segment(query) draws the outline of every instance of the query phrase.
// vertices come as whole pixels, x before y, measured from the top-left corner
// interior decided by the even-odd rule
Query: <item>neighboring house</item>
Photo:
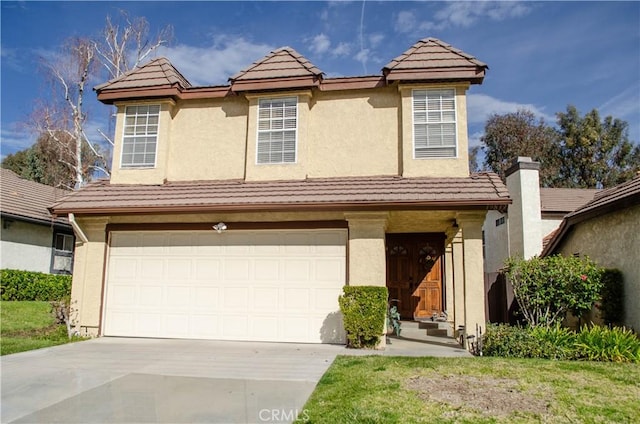
[[[488,212],[483,227],[484,253],[485,259],[484,266],[486,290],[488,294],[487,313],[489,320],[493,322],[508,321],[508,313],[513,301],[513,295],[510,288],[505,282],[500,273],[506,259],[512,256],[519,256],[527,259],[540,254],[545,244],[561,224],[564,216],[591,200],[598,190],[592,189],[541,188],[539,178],[540,164],[527,157],[518,157],[506,172],[506,184],[513,201],[506,211],[493,210]]]
[[[67,219],[63,217],[54,218],[47,208],[71,192],[24,179],[8,169],[0,169],[0,207],[1,217],[0,268],[59,274],[71,274],[74,246],[74,237],[72,228]]]
[[[640,309],[638,302],[640,295],[640,175],[629,181],[597,193],[594,198],[565,217],[555,235],[551,238],[543,251],[542,256],[554,254],[588,256],[601,266],[618,269],[622,272],[624,281],[624,300],[625,314],[624,325],[640,332]]]
[[[82,334],[124,336],[339,343],[345,339],[337,300],[344,284],[387,286],[404,319],[446,317],[455,328],[463,324],[473,332],[485,323],[481,227],[487,210],[503,208],[511,202],[507,190],[495,174],[469,175],[466,94],[470,84],[481,84],[488,66],[473,57],[437,39],[423,39],[385,66],[381,75],[330,78],[292,48],[277,49],[229,79],[228,86],[194,87],[165,58],[160,58],[95,88],[100,102],[117,105],[116,140],[111,181],[91,184],[52,207],[58,216],[72,214],[81,243],[77,250],[72,295],[78,306],[77,324]]]

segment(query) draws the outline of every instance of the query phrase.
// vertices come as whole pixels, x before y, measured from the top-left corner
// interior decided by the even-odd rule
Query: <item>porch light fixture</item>
[[[227,225],[223,222],[219,222],[219,223],[212,226],[212,227],[216,232],[220,234],[226,230],[227,230]]]

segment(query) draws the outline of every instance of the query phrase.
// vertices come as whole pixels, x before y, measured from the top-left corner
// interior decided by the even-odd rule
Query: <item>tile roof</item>
[[[304,209],[347,210],[370,208],[465,208],[502,207],[511,202],[506,188],[496,174],[483,173],[464,178],[407,178],[392,176],[335,178],[318,178],[301,180],[250,182],[239,180],[182,182],[169,182],[162,185],[117,185],[104,181],[93,183],[59,202],[52,208],[56,214],[72,212],[82,214],[177,212],[231,211],[250,210],[300,210]]]
[[[561,213],[565,214],[573,211],[593,199],[598,190],[594,189],[553,188],[540,188],[540,193],[541,213]]]
[[[410,48],[383,67],[383,71],[388,81],[401,80],[417,81],[424,80],[441,80],[466,79],[474,83],[481,83],[488,66],[474,57],[436,38],[424,38],[416,43]]]
[[[63,217],[54,218],[49,212],[48,207],[71,193],[70,191],[60,189],[21,178],[13,172],[7,169],[0,169],[0,210],[3,215],[18,219],[34,220],[46,224],[55,223],[57,224],[68,225],[68,220]]]
[[[297,87],[316,86],[322,78],[323,72],[314,65],[307,59],[291,47],[283,47],[271,52],[245,69],[229,78],[233,91],[252,89],[260,89],[279,88],[278,83],[274,84],[275,81],[287,81],[287,87]]]
[[[599,191],[594,195],[593,199],[565,216],[557,232],[542,251],[541,256],[552,254],[554,250],[563,238],[574,225],[586,220],[622,209],[640,204],[640,174],[633,178],[633,179],[611,188]]]
[[[188,88],[192,86],[188,81],[171,63],[167,58],[161,57],[153,60],[126,73],[119,77],[94,87],[95,91],[140,88],[171,87],[177,85],[181,88]]]
[[[312,76],[319,77],[324,73],[314,65],[307,59],[291,47],[286,46],[275,50],[259,60],[255,62],[245,69],[229,78],[232,82],[246,80],[308,76]]]

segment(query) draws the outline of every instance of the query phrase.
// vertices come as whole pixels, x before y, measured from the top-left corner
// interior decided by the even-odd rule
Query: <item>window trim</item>
[[[70,234],[66,232],[58,231],[54,231],[52,243],[50,269],[50,273],[55,274],[59,274],[68,275],[72,274],[74,265],[74,261],[75,243],[76,239],[74,234]],[[57,249],[57,242],[58,236],[62,236],[66,239],[67,237],[71,239],[71,250],[63,250]],[[70,269],[68,270],[55,268],[56,257],[65,257],[70,258]],[[63,248],[64,246],[64,240],[63,242]]]
[[[157,167],[159,141],[162,106],[160,103],[142,103],[140,104],[132,104],[124,106],[124,118],[122,126],[122,131],[120,159],[120,168],[125,170],[136,169],[152,169]],[[156,106],[159,108],[158,113],[158,120],[154,156],[154,164],[123,164],[124,152],[125,138],[131,138],[136,136],[128,136],[125,134],[126,130],[127,109],[130,107],[138,107],[141,106]]]
[[[258,97],[257,101],[256,108],[256,133],[255,156],[255,165],[263,166],[264,165],[294,165],[298,163],[299,119],[299,107],[300,103],[298,94],[291,96]],[[296,124],[294,130],[295,135],[294,152],[294,160],[290,162],[280,161],[282,162],[259,162],[259,139],[261,132],[265,132],[286,131],[284,130],[260,130],[260,103],[264,100],[285,100],[288,99],[295,99],[296,107],[296,117],[295,115]]]
[[[454,87],[433,87],[429,88],[414,88],[411,92],[411,102],[412,112],[411,116],[412,134],[412,158],[415,160],[429,160],[458,159],[459,157],[458,117],[457,100],[457,89]],[[416,152],[416,137],[415,106],[415,93],[419,91],[429,92],[432,91],[451,91],[453,95],[452,98],[453,100],[454,122],[447,122],[441,121],[437,123],[431,123],[433,124],[454,123],[454,132],[455,144],[453,147],[456,153],[452,156],[417,157]],[[442,113],[442,108],[438,110]],[[428,126],[430,123],[424,123]]]

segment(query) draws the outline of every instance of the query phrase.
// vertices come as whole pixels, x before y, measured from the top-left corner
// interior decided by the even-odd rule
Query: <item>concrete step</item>
[[[402,336],[413,337],[432,337],[453,338],[453,328],[452,323],[447,322],[429,321],[401,321]]]
[[[428,336],[442,337],[448,337],[448,331],[447,329],[439,328],[429,328],[425,331]]]

